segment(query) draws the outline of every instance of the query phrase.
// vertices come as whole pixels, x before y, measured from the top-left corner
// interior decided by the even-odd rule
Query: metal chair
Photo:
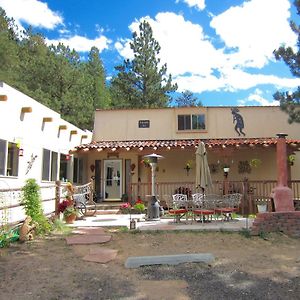
[[[188,209],[187,204],[188,206],[187,195],[185,194],[173,194],[172,197],[171,207],[168,207],[168,210],[169,214],[174,216],[174,222],[180,222],[180,220],[184,215],[187,218]]]
[[[209,197],[208,198],[203,194],[197,193],[192,195],[193,203],[192,210],[193,216],[193,220],[196,220],[196,215],[200,216],[200,220],[203,224],[205,222],[205,218],[206,216],[209,221],[209,217],[210,217],[212,221],[212,217],[214,214],[214,200]]]
[[[236,193],[232,193],[234,194],[228,194],[224,195],[222,200],[219,204],[215,209],[216,214],[225,216],[224,217],[224,221],[228,221],[233,219],[232,216],[233,213],[238,211],[239,206],[242,198],[242,194]]]

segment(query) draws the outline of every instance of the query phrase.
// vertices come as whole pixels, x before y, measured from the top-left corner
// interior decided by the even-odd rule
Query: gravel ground
[[[112,241],[104,245],[99,246],[118,250],[117,259],[106,264],[93,263],[83,261],[82,256],[89,251],[89,245],[71,246],[67,245],[62,235],[52,235],[48,237],[21,244],[17,243],[6,249],[0,249],[0,299],[14,300],[23,299],[117,299],[170,299],[174,300],[201,299],[300,299],[300,240],[281,235],[270,235],[265,239],[257,237],[247,238],[240,234],[188,232],[135,233],[119,232],[115,230],[112,234]],[[179,254],[184,253],[212,253],[216,258],[215,262],[210,265],[195,263],[182,264],[177,266],[149,266],[136,269],[125,269],[124,264],[128,256]]]

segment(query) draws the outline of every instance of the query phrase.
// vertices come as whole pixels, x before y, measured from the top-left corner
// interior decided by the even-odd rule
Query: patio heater
[[[156,197],[155,184],[156,170],[158,159],[163,158],[163,156],[158,155],[153,153],[153,154],[148,155],[144,156],[144,157],[149,159],[149,163],[151,167],[151,185],[151,200],[148,205],[147,214],[147,219],[150,220],[160,220],[160,206]]]

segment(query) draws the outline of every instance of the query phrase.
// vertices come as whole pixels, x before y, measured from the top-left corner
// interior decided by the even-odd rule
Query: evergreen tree
[[[119,107],[135,107],[139,108],[162,107],[167,106],[170,100],[169,94],[177,89],[177,85],[172,83],[172,76],[167,74],[167,65],[163,64],[160,68],[160,59],[157,57],[161,49],[159,43],[154,39],[152,29],[150,25],[146,20],[139,24],[139,35],[135,32],[133,35],[133,40],[130,44],[131,49],[133,50],[134,56],[133,61],[125,60],[123,64],[114,68],[118,71],[118,75],[111,80],[111,90],[113,105]]]
[[[94,110],[97,108],[104,108],[110,105],[110,95],[105,83],[105,73],[98,49],[93,47],[90,52],[88,61],[81,61],[78,53],[61,43],[56,46],[47,46],[45,39],[41,34],[33,32],[32,28],[28,28],[25,32],[22,32],[22,38],[18,38],[18,31],[13,19],[7,18],[5,11],[0,8],[0,80],[5,82],[59,113],[66,120],[81,128],[93,129],[93,124]]]
[[[103,108],[107,107],[110,103],[110,99],[108,90],[106,86],[106,77],[105,72],[102,61],[100,57],[99,49],[95,47],[92,47],[89,54],[88,59],[86,66],[87,72],[90,77],[91,83],[90,88],[93,99],[93,104],[94,108]]]
[[[5,12],[0,6],[0,67],[0,80],[8,83],[14,85],[16,81],[16,77],[19,69],[18,42],[18,39],[15,32],[17,32],[17,27],[14,22],[14,20],[7,17]]]
[[[197,106],[203,106],[202,102],[196,97],[194,95],[191,91],[187,90],[183,91],[180,96],[175,99],[175,103],[176,102],[178,107],[182,107]]]
[[[297,42],[298,49],[296,53],[290,46],[286,48],[282,46],[277,50],[273,51],[277,60],[283,60],[289,67],[292,74],[296,77],[300,78],[300,28],[295,22],[291,21],[290,25],[292,30],[298,35],[298,44]],[[274,95],[274,99],[280,101],[281,109],[287,113],[289,117],[287,122],[291,123],[295,122],[300,123],[300,86],[298,86],[297,90],[293,92],[281,92],[277,91]],[[296,0],[294,3],[297,9],[297,14],[300,15],[300,0]]]

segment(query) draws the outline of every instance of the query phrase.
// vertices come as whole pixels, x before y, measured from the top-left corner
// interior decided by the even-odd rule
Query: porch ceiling
[[[277,138],[230,138],[228,139],[191,139],[169,140],[146,140],[124,141],[94,141],[88,144],[83,144],[76,147],[72,152],[84,152],[92,150],[99,151],[107,150],[110,151],[124,150],[128,151],[133,150],[168,150],[176,148],[188,148],[197,147],[202,140],[208,148],[226,148],[253,147],[258,146],[267,147],[276,145],[277,141]],[[286,139],[286,143],[294,151],[300,151],[300,139]]]

